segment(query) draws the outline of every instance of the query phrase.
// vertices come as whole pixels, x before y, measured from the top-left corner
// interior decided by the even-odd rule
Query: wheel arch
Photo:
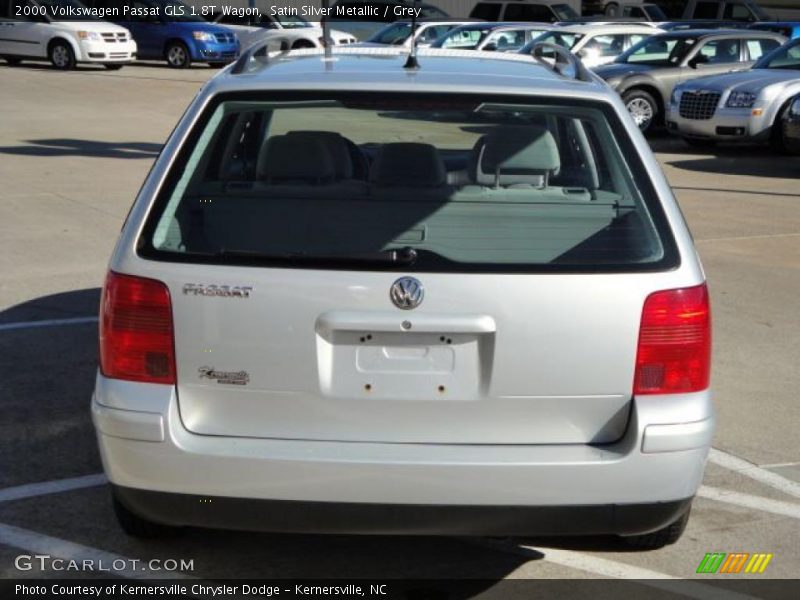
[[[175,43],[179,43],[185,47],[189,53],[190,57],[194,60],[196,58],[196,54],[194,45],[188,40],[180,36],[174,36],[174,35],[167,38],[164,42],[162,48],[162,57],[166,58],[168,48]]]
[[[81,61],[82,59],[80,48],[77,42],[69,37],[61,34],[56,34],[49,39],[46,46],[46,56],[49,60],[51,50],[54,45],[59,42],[64,42],[72,49],[76,62]]]

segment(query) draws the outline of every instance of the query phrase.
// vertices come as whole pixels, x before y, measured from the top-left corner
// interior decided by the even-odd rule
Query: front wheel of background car
[[[129,510],[116,496],[113,496],[113,507],[118,523],[122,529],[127,535],[138,538],[150,539],[170,537],[174,536],[180,533],[181,529],[176,527],[172,527],[151,521],[143,518]]]
[[[122,69],[123,65],[119,64],[104,64],[104,66],[107,70],[116,71]]]
[[[76,58],[71,46],[65,41],[59,41],[52,42],[49,49],[49,59],[55,68],[62,70],[70,70],[75,68],[76,64]]]
[[[642,550],[655,550],[676,543],[683,534],[688,523],[691,506],[682,516],[662,529],[646,534],[622,537],[626,544],[634,548]]]
[[[796,154],[787,140],[785,135],[784,122],[786,115],[790,108],[789,103],[778,112],[778,113],[771,129],[770,145],[774,151],[783,154]]]
[[[648,131],[655,122],[658,115],[658,104],[651,94],[642,90],[632,90],[623,94],[623,101],[627,109],[634,121],[642,132]]]
[[[167,47],[165,55],[168,65],[173,68],[180,69],[188,68],[191,64],[191,56],[186,45],[181,42],[173,42]]]

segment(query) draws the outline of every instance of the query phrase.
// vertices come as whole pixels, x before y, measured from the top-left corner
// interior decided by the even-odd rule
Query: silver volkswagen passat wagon
[[[551,64],[526,55],[420,50],[418,68],[404,68],[407,56],[399,49],[304,50],[291,53],[254,49],[203,87],[174,131],[139,193],[112,256],[101,302],[100,365],[91,409],[120,524],[131,535],[154,536],[184,526],[315,532],[501,535],[554,534],[617,534],[644,548],[677,541],[701,480],[715,422],[709,389],[710,313],[704,274],[675,199],[647,144],[616,94],[565,51]]]

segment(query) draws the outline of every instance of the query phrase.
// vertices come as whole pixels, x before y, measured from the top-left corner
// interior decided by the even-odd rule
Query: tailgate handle
[[[316,332],[323,337],[337,331],[356,331],[440,333],[438,332],[484,334],[496,332],[496,324],[493,318],[487,315],[469,315],[433,314],[429,313],[413,315],[407,314],[401,315],[395,312],[333,311],[320,315],[315,326]]]

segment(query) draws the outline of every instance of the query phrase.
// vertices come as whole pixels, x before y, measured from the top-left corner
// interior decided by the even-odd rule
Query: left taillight
[[[102,295],[100,313],[100,367],[103,375],[110,378],[149,383],[175,384],[175,358],[171,302],[168,287],[160,281],[108,272]]]

